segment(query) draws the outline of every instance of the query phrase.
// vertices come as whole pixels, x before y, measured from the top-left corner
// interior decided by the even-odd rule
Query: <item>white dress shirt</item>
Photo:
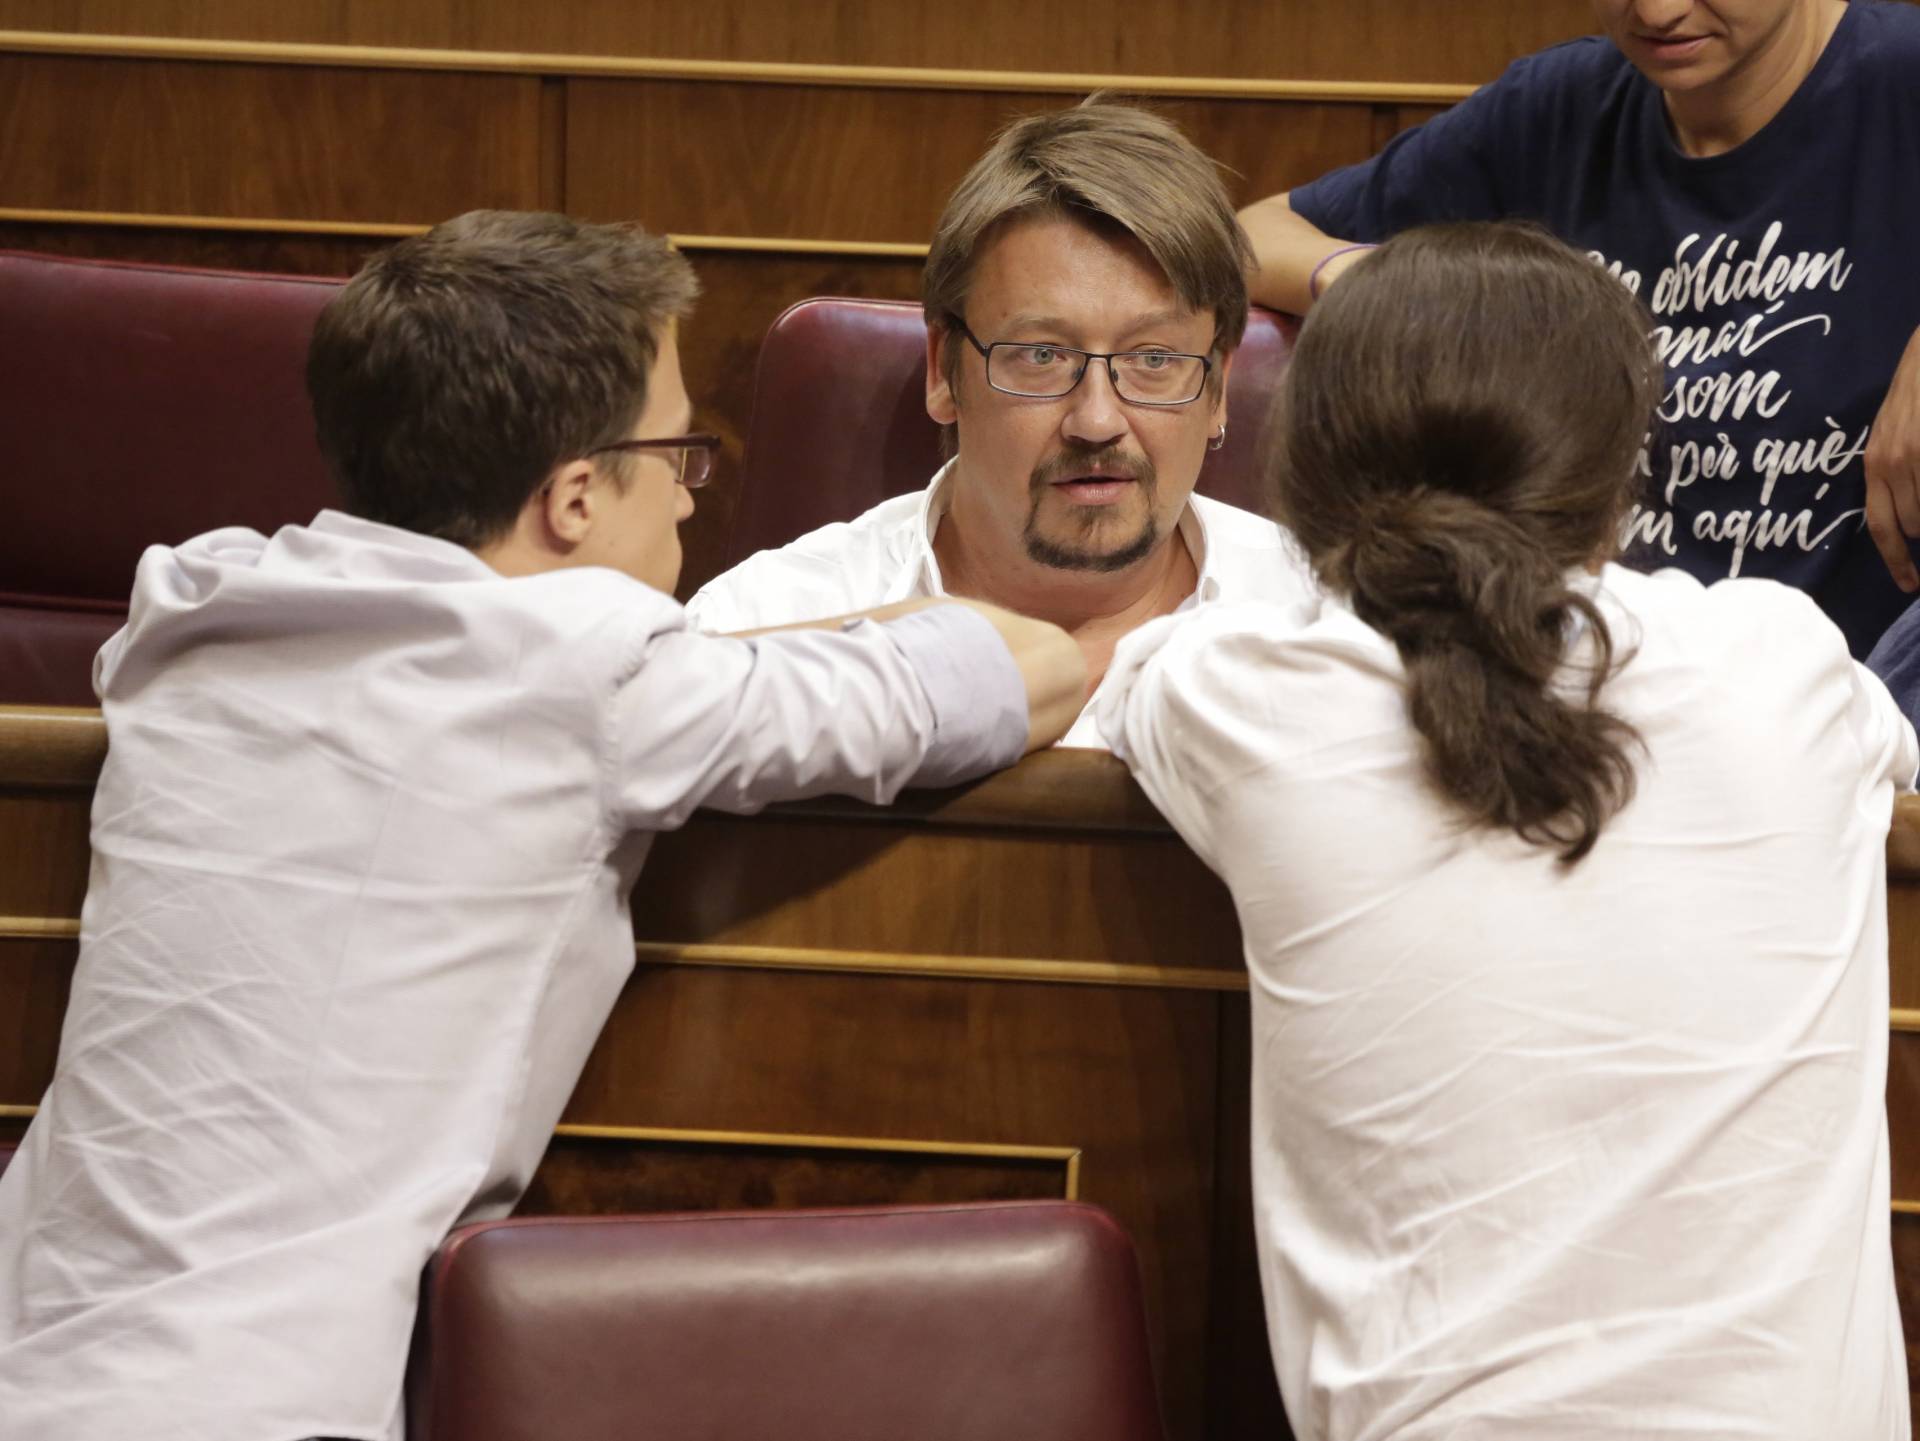
[[[1889,1010],[1884,847],[1896,788],[1910,788],[1919,756],[1912,728],[1807,596],[1764,580],[1702,585],[1676,570],[1649,577],[1609,566],[1594,592],[1627,664],[1604,688],[1603,704],[1639,729],[1636,796],[1571,870],[1507,832],[1464,829],[1427,780],[1394,646],[1341,605],[1220,607],[1145,628],[1123,642],[1101,723],[1154,802],[1231,889],[1244,934],[1253,1005],[1253,1148],[1259,1252],[1274,1355],[1293,1427],[1302,1441],[1556,1440],[1879,1441],[1908,1435],[1907,1379],[1889,1255],[1889,1169],[1884,1102]]]
[[[334,513],[269,538],[234,528],[144,555],[128,622],[95,663],[111,744],[94,802],[92,872],[56,1076],[0,1189],[0,1435],[16,1441],[267,1441],[399,1438],[402,1376],[422,1264],[452,1225],[506,1214],[521,1194],[634,959],[627,899],[652,837],[703,805],[744,812],[776,799],[839,789],[883,802],[912,778],[947,780],[1013,761],[1024,747],[1028,713],[1017,667],[989,623],[962,607],[941,607],[886,624],[737,641],[696,634],[672,600],[612,570],[581,568],[507,580],[462,547]]]
[[[731,633],[869,609],[910,598],[946,595],[932,541],[948,509],[953,462],[947,463],[925,490],[888,498],[853,521],[826,525],[780,548],[753,555],[703,586],[686,606],[693,625],[712,633]],[[1271,520],[1195,493],[1180,516],[1177,529],[1195,563],[1198,583],[1179,610],[1219,600],[1257,599],[1291,604],[1318,590],[1301,552],[1288,534]],[[1095,717],[1105,681],[1059,744],[1071,747],[1105,748]]]

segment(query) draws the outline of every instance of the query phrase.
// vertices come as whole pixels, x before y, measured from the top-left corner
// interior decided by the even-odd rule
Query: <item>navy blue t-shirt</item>
[[[1602,262],[1648,303],[1667,370],[1665,395],[1643,459],[1643,495],[1628,521],[1623,559],[1643,569],[1676,564],[1705,580],[1737,575],[1770,577],[1809,591],[1862,656],[1909,601],[1891,580],[1864,524],[1866,437],[1908,340],[1920,323],[1920,6],[1853,0],[1817,64],[1787,105],[1763,130],[1730,153],[1689,158],[1673,142],[1660,92],[1605,38],[1577,39],[1515,62],[1497,81],[1425,125],[1397,137],[1375,158],[1291,191],[1293,209],[1332,236],[1375,242],[1416,224],[1446,220],[1533,219]]]

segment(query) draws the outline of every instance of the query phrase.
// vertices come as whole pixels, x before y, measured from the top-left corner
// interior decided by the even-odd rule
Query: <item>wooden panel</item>
[[[1377,152],[1398,134],[1422,124],[1443,112],[1448,107],[1436,105],[1373,106],[1373,141],[1369,152]]]
[[[1891,1034],[1888,1067],[1887,1105],[1891,1158],[1891,1190],[1893,1199],[1920,1203],[1920,1033],[1896,1031]],[[1911,964],[1895,967],[1896,973],[1920,968]]]
[[[1000,127],[1017,116],[1073,103],[1061,95],[749,85],[680,81],[579,80],[569,83],[566,196],[571,211],[596,218],[643,218],[654,228],[683,233],[926,243],[951,190]],[[1230,169],[1229,187],[1243,202],[1285,188],[1372,153],[1372,118],[1367,106],[1189,100],[1157,103],[1200,147]]]
[[[788,819],[751,825],[704,813],[689,823],[690,842],[657,847],[649,862],[649,884],[636,902],[636,931],[653,941],[775,945],[804,935],[808,947],[921,954],[1103,961],[1119,965],[1225,970],[1238,975],[1242,965],[1231,899],[1220,881],[1187,849],[1152,840],[967,830],[906,838],[893,828]],[[942,896],[938,906],[874,905],[877,897]]]
[[[86,888],[89,856],[89,812],[62,794],[0,788],[0,917],[78,917]]]
[[[882,1145],[843,1148],[560,1135],[551,1143],[515,1213],[523,1215],[566,1215],[894,1204],[948,1204],[975,1201],[1060,1198],[1066,1195],[1066,1162],[997,1156],[943,1154]]]
[[[70,223],[37,223],[0,220],[0,249],[15,249],[62,255],[315,276],[349,277],[367,257],[393,242],[379,237],[286,234],[226,230]]]
[[[77,939],[36,940],[0,939],[0,1017],[5,1017],[4,1030],[0,1030],[0,1107],[37,1105],[53,1077],[62,1022],[65,1013],[78,946]]]
[[[1252,1204],[1251,1029],[1249,996],[1222,996],[1219,1013],[1217,1138],[1212,1250],[1209,1286],[1208,1392],[1218,1413],[1236,1418],[1236,1436],[1283,1437],[1290,1435],[1276,1374],[1259,1276],[1259,1255]]]
[[[1890,881],[1888,895],[1889,948],[1892,955],[1920,957],[1920,882],[1904,883],[1896,879]],[[1890,1003],[1895,1009],[1920,1010],[1920,965],[1908,966],[1894,965],[1890,977]]]
[[[1920,1283],[1920,1215],[1896,1213],[1892,1218],[1891,1243],[1893,1255],[1895,1287],[1904,1334],[1910,1394],[1914,1399],[1914,1410],[1920,1411]]]
[[[345,5],[329,0],[0,0],[0,28],[605,55],[1012,70],[1325,79],[1374,79],[1472,83],[1490,79],[1507,59],[1594,28],[1586,0],[1476,0],[1440,5],[1414,0],[1209,0],[1208,5],[1116,8],[1107,0],[977,0],[962,6],[935,0],[648,0],[563,0],[537,7],[514,0],[417,0]]]
[[[472,207],[534,207],[540,201],[540,82],[534,78],[0,55],[0,197],[13,207],[391,223],[432,223]]]

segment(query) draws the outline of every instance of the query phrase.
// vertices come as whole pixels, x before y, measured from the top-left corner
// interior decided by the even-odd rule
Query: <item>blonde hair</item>
[[[952,323],[963,320],[976,258],[984,240],[999,223],[1016,216],[1051,215],[1121,230],[1145,247],[1185,305],[1214,315],[1213,353],[1216,359],[1235,350],[1245,331],[1252,251],[1213,163],[1170,122],[1155,113],[1094,95],[1074,107],[1021,118],[1003,129],[950,196],[930,245],[923,283],[923,304],[929,321],[947,326],[946,367],[951,378],[959,342]]]

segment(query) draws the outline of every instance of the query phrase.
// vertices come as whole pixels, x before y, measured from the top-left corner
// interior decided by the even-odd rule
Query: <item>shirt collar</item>
[[[423,579],[498,575],[492,568],[473,551],[454,542],[331,509],[323,509],[307,527],[289,527],[275,534],[273,544],[295,540],[302,530],[323,549],[331,551],[341,541],[354,552],[369,557],[384,557],[393,565]]]
[[[950,459],[937,472],[923,494],[919,515],[912,532],[913,564],[907,568],[910,585],[890,600],[946,594],[933,544],[935,533],[950,508],[954,460]],[[1176,609],[1183,610],[1218,599],[1221,584],[1211,568],[1203,498],[1191,495],[1176,524],[1176,531],[1186,545],[1196,567],[1197,579],[1195,588]]]

